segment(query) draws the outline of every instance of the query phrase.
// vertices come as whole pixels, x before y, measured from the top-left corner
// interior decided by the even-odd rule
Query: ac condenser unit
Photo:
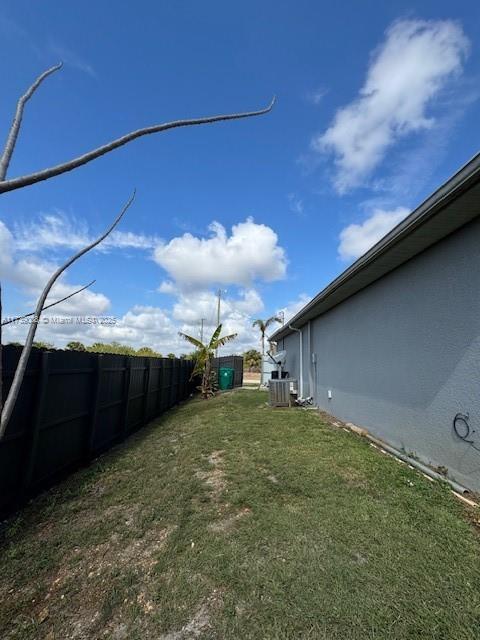
[[[291,379],[271,379],[269,382],[269,402],[271,407],[290,407],[295,400],[298,394],[298,387],[297,380]]]

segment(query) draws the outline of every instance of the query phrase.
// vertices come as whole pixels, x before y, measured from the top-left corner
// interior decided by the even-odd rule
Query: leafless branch
[[[161,132],[171,129],[182,127],[207,124],[223,121],[239,119],[262,115],[271,111],[275,102],[275,96],[267,107],[259,110],[247,112],[212,116],[191,119],[179,120],[138,129],[69,161],[60,164],[28,175],[7,180],[0,181],[0,194],[24,187],[56,176],[75,169],[136,139],[143,136]]]
[[[93,280],[91,282],[79,289],[73,292],[61,299],[51,303],[43,307],[42,312],[67,300],[80,293],[94,284],[97,281]],[[17,322],[24,319],[35,315],[35,311],[27,314],[6,320],[1,322],[1,326],[5,326],[12,323]]]
[[[110,234],[120,221],[127,210],[134,200],[135,194],[135,190],[132,195],[112,224],[101,236],[68,259],[64,264],[55,271],[46,284],[38,300],[35,312],[34,311],[35,319],[30,326],[22,352],[1,414],[0,429],[0,440],[3,438],[21,387],[39,320],[47,297],[52,287],[61,274],[70,266],[82,256],[99,244]]]
[[[0,181],[4,181],[6,176],[10,161],[18,138],[25,106],[28,101],[37,89],[46,78],[58,70],[62,67],[62,62],[43,72],[20,98],[17,103],[16,111],[13,120],[0,161]]]

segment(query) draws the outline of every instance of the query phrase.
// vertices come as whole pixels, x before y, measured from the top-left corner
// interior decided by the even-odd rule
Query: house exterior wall
[[[304,395],[313,395],[318,406],[333,415],[366,428],[374,435],[397,448],[413,454],[430,465],[446,467],[450,476],[471,489],[480,489],[480,221],[477,219],[310,323],[311,345],[308,345],[308,324],[303,326],[304,360]],[[299,337],[294,332],[283,339],[283,346],[287,351],[286,367],[292,377],[299,377]],[[453,418],[459,412],[469,415],[469,425],[476,431],[471,436],[478,451],[454,435]],[[316,366],[312,365],[311,352],[316,354]],[[333,399],[326,398],[329,388]]]

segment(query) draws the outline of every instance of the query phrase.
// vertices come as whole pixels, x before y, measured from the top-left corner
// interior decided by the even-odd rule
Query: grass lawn
[[[318,413],[296,409],[269,409],[264,391],[238,390],[208,401],[194,400],[172,411],[122,445],[33,502],[6,525],[0,559],[0,637],[4,639],[44,639],[186,640],[191,638],[226,639],[400,639],[471,640],[480,638],[480,547],[478,535],[463,505],[442,485],[434,483],[369,446],[366,440],[323,423]]]

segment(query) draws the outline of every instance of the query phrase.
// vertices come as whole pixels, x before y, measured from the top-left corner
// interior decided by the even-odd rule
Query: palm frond
[[[266,329],[272,324],[275,322],[280,323],[282,322],[281,318],[277,316],[272,316],[265,321],[265,329]]]
[[[195,346],[199,349],[205,349],[205,345],[199,340],[187,334],[181,332],[180,331],[178,335]]]
[[[259,328],[262,333],[264,332],[266,327],[264,321],[261,319],[257,319],[252,323],[252,327],[259,327]]]
[[[232,334],[218,338],[214,347],[215,348],[223,346],[227,343],[230,342],[236,338],[238,334],[236,333]]]
[[[216,349],[215,344],[217,340],[220,335],[222,328],[222,324],[219,324],[212,336],[208,346],[209,349]]]

